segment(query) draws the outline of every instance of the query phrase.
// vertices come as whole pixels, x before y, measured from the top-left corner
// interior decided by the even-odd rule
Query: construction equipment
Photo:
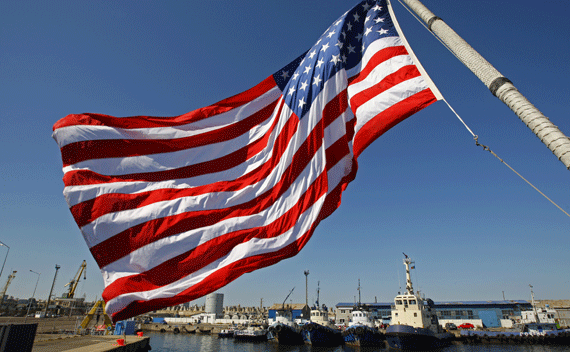
[[[110,318],[106,313],[105,308],[105,302],[102,300],[98,300],[93,306],[87,314],[79,326],[78,330],[85,330],[88,326],[92,319],[97,315],[96,325],[100,317],[102,314],[104,320],[103,324],[105,327],[104,331],[96,327],[96,329],[103,333],[105,335],[111,333],[112,326],[113,326],[112,322]]]
[[[15,275],[17,271],[13,271],[8,277],[7,281],[1,293],[0,294],[1,295],[0,302],[0,306],[2,305],[4,301],[4,297],[11,282],[15,276]]]
[[[80,266],[79,270],[69,283],[63,286],[66,287],[70,286],[69,287],[68,292],[63,294],[61,298],[69,298],[69,299],[73,298],[76,291],[76,289],[81,278],[81,274],[85,275],[84,276],[84,281],[86,278],[86,261],[84,260]]]

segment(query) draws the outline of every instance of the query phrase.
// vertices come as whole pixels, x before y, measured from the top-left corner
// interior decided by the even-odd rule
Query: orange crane
[[[69,286],[68,292],[63,294],[61,298],[69,298],[69,299],[73,298],[76,291],[76,289],[81,278],[81,274],[85,275],[84,276],[83,278],[85,281],[86,277],[86,261],[84,260],[80,266],[80,267],[77,273],[71,280],[71,281],[64,286],[65,287]]]

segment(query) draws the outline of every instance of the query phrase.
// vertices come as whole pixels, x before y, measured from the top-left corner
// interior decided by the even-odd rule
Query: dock
[[[77,335],[57,334],[37,334],[34,343],[32,352],[57,352],[61,351],[72,352],[145,352],[151,350],[150,341],[150,337],[139,337],[135,335],[85,335],[81,336]],[[124,346],[120,345],[117,340],[126,337]]]

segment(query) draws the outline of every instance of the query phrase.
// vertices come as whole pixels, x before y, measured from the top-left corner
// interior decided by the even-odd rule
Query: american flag
[[[190,301],[215,291],[244,274],[296,255],[311,237],[317,225],[340,206],[342,192],[355,177],[358,156],[371,142],[394,125],[438,99],[439,94],[414,63],[390,15],[387,0],[362,2],[344,14],[326,30],[311,49],[251,89],[206,107],[175,117],[136,116],[119,118],[100,114],[70,114],[55,124],[53,135],[61,150],[63,164],[64,196],[91,252],[103,273],[107,313],[116,321],[165,307]]]

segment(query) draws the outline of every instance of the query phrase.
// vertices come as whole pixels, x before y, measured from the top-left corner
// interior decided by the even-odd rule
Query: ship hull
[[[302,335],[305,343],[317,347],[335,347],[344,344],[344,340],[340,331],[335,329],[323,326],[319,324],[313,323],[309,323],[304,325],[302,329]]]
[[[269,329],[271,335],[274,341],[280,345],[303,345],[304,341],[301,333],[299,330],[287,325],[283,324],[278,325],[274,326]]]
[[[435,334],[430,329],[418,328],[406,325],[391,325],[386,330],[386,340],[390,348],[402,350],[415,350],[419,351],[424,350],[431,350],[443,347],[449,345],[451,341],[451,334]]]
[[[355,326],[347,328],[343,333],[342,332],[345,344],[354,346],[367,347],[380,347],[385,345],[385,336],[380,332],[376,329],[370,327],[364,326]]]

